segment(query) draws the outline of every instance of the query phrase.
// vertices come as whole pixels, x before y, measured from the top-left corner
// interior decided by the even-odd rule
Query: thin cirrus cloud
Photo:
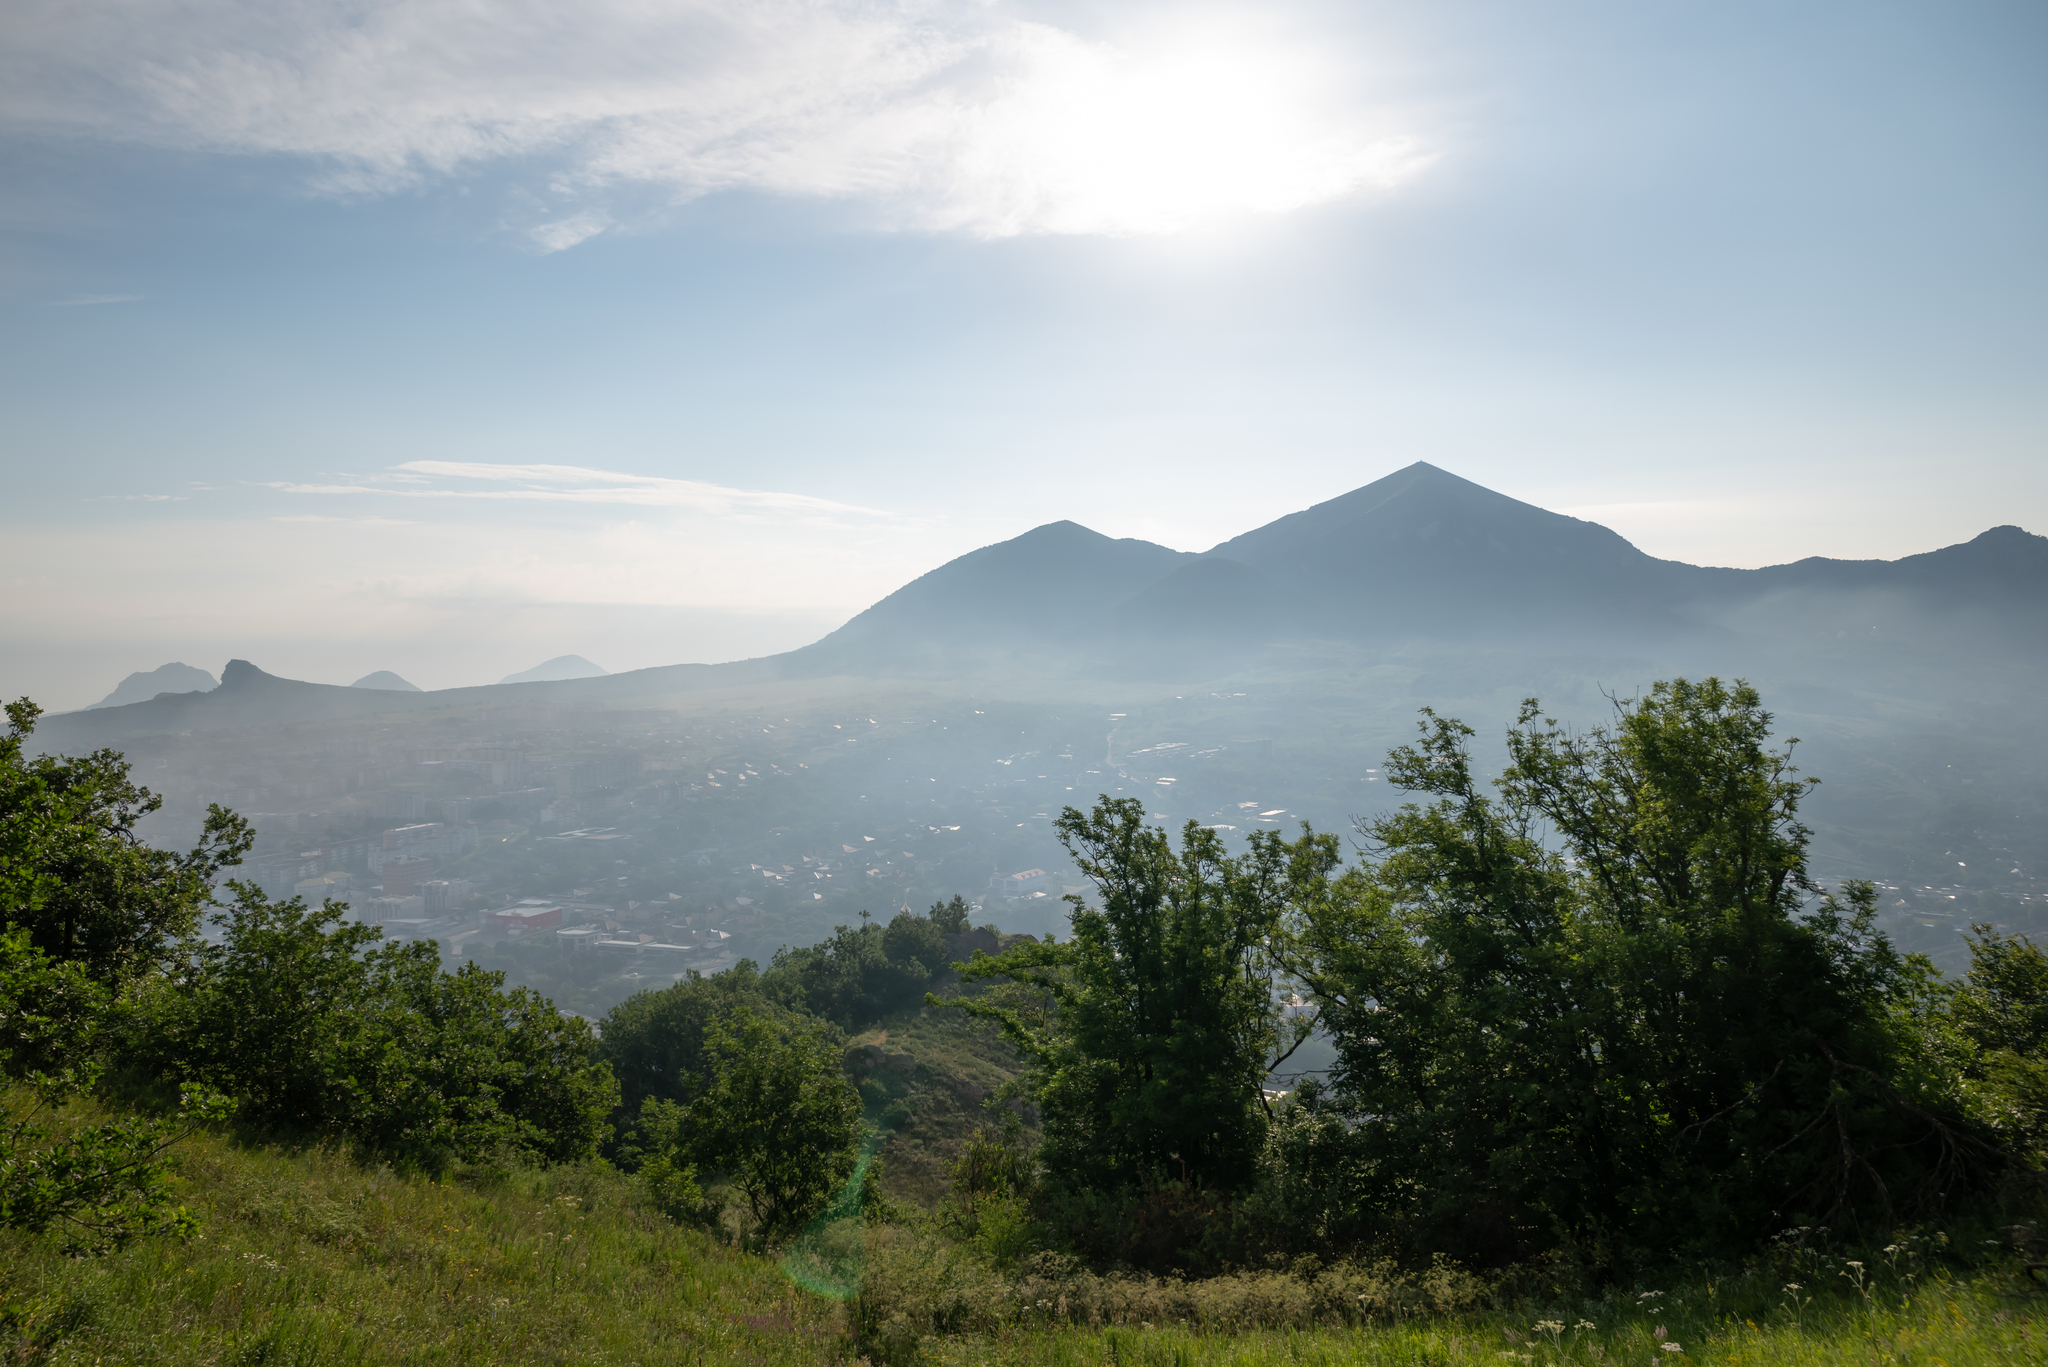
[[[883,228],[978,235],[1166,233],[1246,213],[1277,213],[1402,185],[1434,155],[1400,115],[1359,94],[1372,86],[1342,42],[1288,35],[1260,17],[1186,18],[1116,44],[1014,16],[980,0],[606,0],[566,7],[551,0],[286,0],[259,6],[228,0],[24,0],[11,10],[8,54],[0,57],[0,119],[19,127],[207,151],[305,158],[323,192],[377,195],[501,163],[538,177],[525,234],[542,251],[566,249],[614,226],[608,198],[648,189],[669,203],[737,187],[786,196],[864,202]]]
[[[838,520],[894,519],[891,513],[806,495],[741,489],[704,482],[552,464],[508,464],[421,460],[402,463],[379,475],[335,483],[276,482],[268,486],[289,494],[487,500],[667,508],[730,518],[772,516]]]

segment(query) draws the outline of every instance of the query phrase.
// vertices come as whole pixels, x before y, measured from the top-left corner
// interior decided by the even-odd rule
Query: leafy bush
[[[130,782],[130,767],[116,751],[102,750],[86,757],[26,757],[23,746],[42,711],[25,698],[6,705],[8,730],[0,739],[0,920],[26,929],[37,948],[60,961],[79,963],[97,981],[113,985],[155,967],[173,943],[194,928],[211,895],[214,876],[240,859],[254,841],[248,822],[217,805],[210,806],[199,845],[184,855],[147,846],[135,833],[138,821],[161,808],[162,798]]]
[[[468,965],[448,975],[431,942],[381,942],[377,929],[346,921],[338,903],[310,912],[300,899],[275,904],[250,885],[235,883],[221,943],[195,946],[188,969],[164,981],[147,997],[136,1060],[164,1074],[192,1078],[234,1096],[243,1123],[301,1132],[343,1134],[424,1170],[505,1153],[562,1162],[593,1154],[605,1135],[618,1090],[607,1066],[594,1060],[588,1024],[562,1015],[530,989],[503,989],[503,975]]]
[[[956,895],[957,906],[936,903],[926,916],[902,911],[885,926],[868,922],[857,928],[838,926],[830,939],[810,947],[779,949],[761,981],[762,991],[773,1000],[830,1021],[848,1031],[863,1029],[890,1014],[920,1005],[927,990],[950,976],[946,936],[966,930],[967,908]]]
[[[680,1192],[680,1176],[691,1167],[728,1174],[759,1231],[771,1238],[792,1234],[817,1212],[854,1171],[861,1131],[860,1098],[841,1070],[841,1040],[826,1023],[741,1005],[709,1025],[705,1045],[711,1076],[707,1087],[685,1108],[660,1098],[650,1098],[643,1107],[639,1134],[649,1147],[648,1163]]]
[[[609,1065],[619,1081],[621,1121],[640,1116],[649,1097],[684,1103],[704,1089],[711,1079],[711,1061],[705,1045],[712,1024],[742,1004],[770,1010],[753,962],[744,960],[728,971],[707,977],[694,974],[668,988],[640,991],[612,1008],[601,1021],[595,1056]]]
[[[198,1091],[188,1096],[179,1125],[135,1116],[88,1124],[65,1115],[66,1103],[95,1084],[101,1067],[92,1057],[105,1019],[106,993],[77,963],[59,963],[35,947],[25,927],[0,933],[0,1068],[9,1084],[0,1105],[0,1225],[38,1233],[58,1228],[74,1250],[101,1250],[146,1233],[189,1231],[191,1215],[175,1203],[164,1181],[171,1163],[165,1151],[200,1121],[220,1114],[219,1100]]]

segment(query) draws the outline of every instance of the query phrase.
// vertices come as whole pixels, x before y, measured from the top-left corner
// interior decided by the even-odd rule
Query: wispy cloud
[[[113,494],[97,496],[88,501],[168,502],[173,501],[187,501],[187,496],[179,495],[144,493],[132,493],[128,494]]]
[[[549,0],[300,0],[258,7],[225,0],[16,0],[0,65],[0,117],[19,126],[202,150],[308,158],[326,191],[379,194],[498,161],[539,167],[538,211],[524,231],[543,251],[569,248],[611,226],[613,193],[648,187],[670,202],[731,188],[870,203],[885,227],[982,235],[1160,233],[1235,214],[1280,212],[1401,184],[1431,159],[1410,119],[1373,104],[1370,75],[1340,41],[1286,34],[1248,6],[1222,21],[1178,14],[1160,31],[1108,41],[1017,17],[985,0],[598,0],[569,7]]]
[[[140,301],[145,297],[137,294],[91,294],[50,302],[49,307],[87,307]]]
[[[872,519],[895,518],[888,512],[800,494],[738,489],[711,483],[552,464],[502,464],[423,460],[403,463],[378,474],[332,483],[276,482],[269,486],[286,493],[306,495],[494,500],[671,508],[727,517],[770,515]]]
[[[587,211],[566,218],[538,225],[528,230],[528,235],[541,250],[551,253],[568,249],[604,231],[612,223],[609,215],[596,211]]]

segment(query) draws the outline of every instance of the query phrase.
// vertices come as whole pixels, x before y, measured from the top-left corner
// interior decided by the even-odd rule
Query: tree
[[[107,992],[77,964],[58,962],[34,947],[25,929],[11,929],[0,935],[0,1071],[10,1083],[0,1115],[0,1225],[39,1233],[60,1228],[73,1248],[89,1252],[117,1246],[142,1233],[189,1232],[195,1222],[164,1183],[171,1163],[166,1151],[200,1122],[221,1114],[221,1099],[197,1090],[188,1093],[176,1123],[137,1116],[86,1124],[64,1117],[66,1104],[96,1083],[101,1067],[92,1057],[106,1020]]]
[[[945,934],[935,918],[953,918],[944,906],[934,906],[932,918],[902,911],[885,926],[867,923],[858,928],[837,926],[831,939],[814,946],[778,950],[761,982],[764,994],[785,1005],[828,1019],[848,1030],[862,1029],[886,1016],[921,1004],[926,991],[946,970]]]
[[[621,1117],[639,1117],[649,1097],[684,1104],[709,1085],[712,1073],[706,1038],[713,1024],[743,1003],[771,1010],[753,962],[744,959],[730,970],[707,977],[695,974],[669,987],[636,993],[608,1011],[599,1028],[595,1056],[608,1063],[619,1082]]]
[[[0,917],[29,931],[33,944],[56,960],[80,963],[96,981],[117,985],[158,964],[171,945],[196,927],[220,869],[238,863],[254,839],[246,821],[216,804],[209,807],[200,843],[183,855],[150,847],[136,834],[138,821],[161,808],[162,798],[130,782],[129,766],[117,752],[105,749],[83,758],[27,757],[24,747],[42,711],[26,698],[7,704],[8,731],[0,740]]]
[[[1187,823],[1178,853],[1166,833],[1146,822],[1142,801],[1103,797],[1089,815],[1068,807],[1054,824],[1063,845],[1099,891],[1099,909],[1074,896],[1071,941],[1019,944],[997,957],[978,952],[961,974],[970,983],[1008,978],[1036,999],[960,998],[944,1003],[996,1022],[1035,1062],[1034,1095],[1044,1118],[1041,1157],[1053,1182],[1081,1188],[1126,1189],[1161,1179],[1234,1191],[1250,1182],[1268,1121],[1261,1084],[1275,1062],[1307,1033],[1306,1024],[1283,1037],[1267,940],[1278,929],[1287,846],[1261,837],[1243,859],[1227,858],[1215,832]]]
[[[669,1140],[655,1155],[678,1173],[690,1161],[704,1169],[728,1172],[758,1228],[771,1238],[792,1233],[820,1208],[854,1171],[862,1125],[859,1096],[842,1074],[839,1041],[824,1022],[769,1014],[742,1004],[713,1024],[706,1039],[712,1067],[711,1085],[687,1107],[687,1124],[677,1124],[658,1099],[650,1102],[642,1132]]]
[[[926,917],[942,935],[957,935],[969,930],[972,909],[961,894],[956,893],[947,903],[934,902]]]
[[[1970,936],[1971,970],[1950,996],[1949,1013],[1954,1026],[1968,1044],[1961,1070],[1978,1106],[2007,1148],[2037,1173],[2048,1166],[2048,953],[2027,937],[2002,935],[1989,925],[1973,925]]]
[[[1341,1053],[1334,1100],[1351,1118],[1381,1214],[1420,1241],[1478,1258],[1512,1258],[1564,1239],[1603,1259],[1687,1241],[1731,1251],[1788,1224],[1884,1221],[1932,1209],[1989,1149],[1911,1075],[1914,1047],[1899,1022],[1919,1008],[1929,976],[1874,931],[1874,896],[1866,883],[1823,895],[1807,874],[1800,781],[1753,688],[1711,680],[1658,683],[1644,699],[1617,704],[1614,727],[1570,734],[1529,701],[1507,737],[1512,763],[1489,798],[1472,773],[1468,727],[1425,710],[1420,743],[1393,751],[1387,767],[1398,786],[1436,798],[1362,825],[1373,859],[1334,878],[1308,871],[1291,886],[1290,963],[1320,1004]]]
[[[591,1058],[594,1042],[586,1021],[564,1016],[531,989],[504,990],[502,974],[470,965],[446,974],[432,942],[382,942],[379,930],[345,920],[345,906],[331,902],[311,912],[300,898],[274,904],[252,885],[230,883],[236,899],[226,912],[220,943],[193,945],[188,969],[159,985],[145,1007],[147,1030],[137,1052],[152,1067],[203,1082],[235,1097],[243,1122],[306,1132],[345,1134],[427,1171],[508,1151],[551,1162],[590,1156],[607,1134],[619,1091],[606,1065]]]

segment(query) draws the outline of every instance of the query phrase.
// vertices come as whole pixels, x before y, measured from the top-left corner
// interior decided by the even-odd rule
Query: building
[[[517,937],[543,930],[559,928],[563,921],[563,907],[558,903],[529,899],[508,907],[485,913],[482,918],[485,934],[500,934],[510,938]]]
[[[474,895],[471,883],[463,879],[450,880],[430,879],[419,885],[429,914],[445,915],[457,912],[467,906]]]
[[[435,861],[430,858],[419,857],[394,860],[382,865],[383,888],[387,896],[403,897],[412,895],[433,878],[436,871]]]
[[[423,905],[418,905],[419,899],[405,898],[388,895],[358,900],[353,908],[365,924],[381,926],[387,923],[410,918],[423,913]]]
[[[475,849],[477,845],[477,831],[472,823],[422,822],[383,831],[376,848],[368,852],[367,861],[373,872],[379,871],[387,862],[422,857],[458,857]]]
[[[990,888],[999,896],[1013,898],[1044,889],[1047,881],[1047,873],[1041,869],[1031,869],[1014,873],[993,875],[990,881]]]
[[[586,923],[573,926],[567,926],[556,929],[557,947],[573,953],[586,951],[609,934],[601,923]]]

